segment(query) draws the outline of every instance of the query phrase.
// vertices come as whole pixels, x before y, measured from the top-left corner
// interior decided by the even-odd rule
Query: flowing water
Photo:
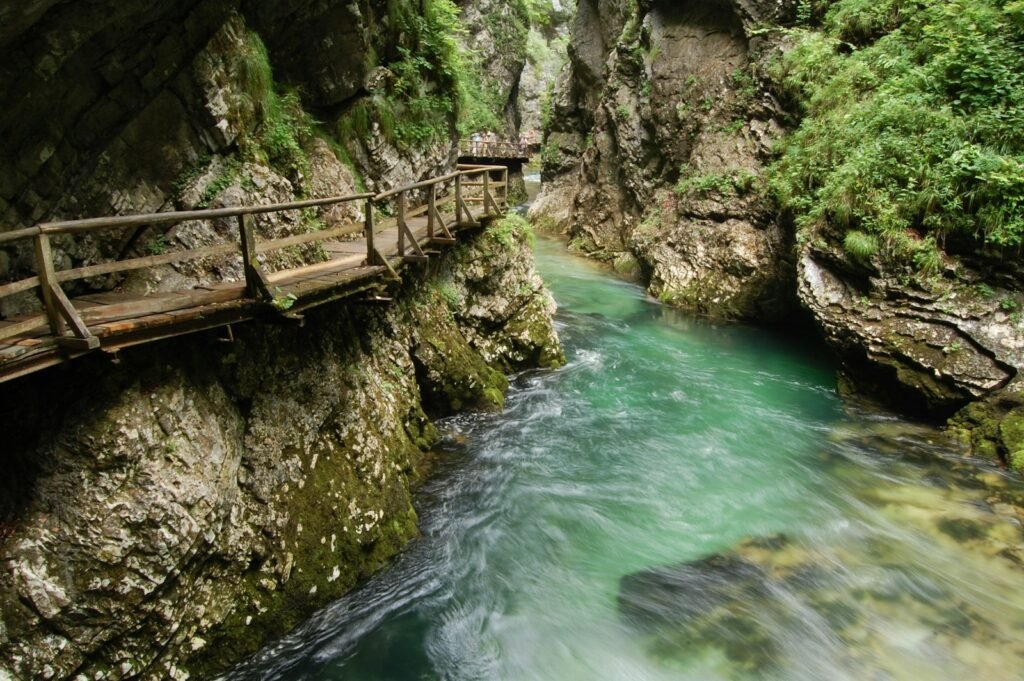
[[[541,240],[537,264],[560,305],[558,325],[570,361],[564,369],[519,376],[503,414],[450,419],[442,466],[418,497],[424,536],[382,573],[231,674],[232,679],[393,681],[429,679],[570,680],[723,679],[1024,679],[1024,551],[1021,527],[1024,484],[997,469],[962,460],[936,432],[881,415],[849,412],[834,395],[834,368],[820,350],[752,328],[703,322],[651,302],[637,286],[613,279],[591,264],[566,254],[560,243]]]

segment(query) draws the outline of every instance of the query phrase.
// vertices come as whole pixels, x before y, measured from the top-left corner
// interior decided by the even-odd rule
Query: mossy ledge
[[[0,678],[208,678],[282,634],[377,570],[419,533],[410,494],[439,435],[431,419],[459,409],[499,409],[508,383],[504,373],[564,361],[552,324],[553,302],[534,271],[526,229],[505,222],[471,237],[423,271],[408,270],[392,305],[339,303],[308,313],[304,327],[252,323],[236,327],[233,343],[215,333],[125,352],[118,367],[105,360],[85,360],[20,383],[0,394],[0,409],[11,426],[4,449],[4,539],[0,551]]]

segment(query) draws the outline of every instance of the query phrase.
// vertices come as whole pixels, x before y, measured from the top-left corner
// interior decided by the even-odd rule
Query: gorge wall
[[[884,60],[866,58],[843,72],[843,65],[906,17],[892,3],[870,11],[854,3],[771,3],[754,0],[707,0],[683,5],[659,0],[589,0],[580,3],[569,44],[569,62],[561,74],[542,153],[547,188],[530,212],[538,226],[567,233],[574,247],[641,281],[663,302],[713,317],[775,323],[806,314],[842,360],[841,388],[926,418],[944,420],[958,413],[951,425],[974,452],[1024,467],[1018,368],[1024,365],[1024,328],[1016,311],[1024,301],[1013,255],[993,259],[989,247],[951,239],[945,252],[935,255],[935,237],[923,238],[921,228],[910,225],[885,243],[906,243],[904,260],[852,253],[838,224],[850,214],[823,215],[813,231],[794,224],[799,215],[779,198],[780,154],[792,134],[803,129],[807,93],[819,87],[824,98],[834,73],[833,100],[846,82],[884,83],[884,67],[871,79],[863,73]],[[803,162],[807,196],[825,168],[840,167],[841,149]],[[809,134],[808,148],[824,134],[846,139],[839,117]],[[807,66],[799,72],[786,57],[807,54]],[[929,182],[912,177],[902,187]],[[906,132],[911,148],[917,128]]]
[[[553,304],[533,270],[528,229],[512,220],[493,225],[392,288],[393,304],[334,303],[306,314],[304,326],[236,325],[232,338],[214,332],[122,352],[118,364],[96,356],[0,386],[0,412],[5,432],[0,522],[0,679],[207,679],[369,576],[418,533],[410,490],[426,472],[439,434],[431,419],[464,410],[501,408],[508,373],[563,361],[551,319]],[[0,135],[0,230],[53,219],[268,203],[381,190],[445,172],[454,164],[464,103],[457,7],[449,2],[195,0],[180,2],[0,2]],[[54,241],[57,269],[237,240],[233,224],[213,221]],[[227,257],[84,281],[68,294],[97,290],[154,292],[242,278],[240,259]],[[362,219],[350,206],[258,217],[255,228],[262,239],[308,232]],[[0,248],[0,282],[32,272],[30,251]],[[323,260],[323,251],[291,248],[261,263],[267,271]],[[39,307],[40,300],[28,293],[0,300],[0,319]],[[465,2],[467,16],[487,3]]]
[[[0,552],[0,675],[9,678],[206,678],[290,628],[376,570],[418,532],[410,489],[429,466],[429,452],[440,436],[430,418],[468,409],[500,409],[508,383],[503,373],[562,362],[551,320],[553,303],[532,268],[525,231],[492,227],[418,277],[408,277],[393,306],[336,304],[310,312],[304,328],[248,324],[237,327],[233,343],[206,335],[125,353],[119,367],[101,358],[3,387],[0,402],[7,438],[3,456],[5,537]]]

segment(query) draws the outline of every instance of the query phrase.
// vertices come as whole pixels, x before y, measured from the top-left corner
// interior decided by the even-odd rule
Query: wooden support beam
[[[401,191],[398,195],[398,209],[397,213],[398,233],[398,255],[406,260],[406,262],[416,262],[427,259],[423,252],[408,224],[406,217],[405,193]],[[406,257],[405,248],[407,238],[415,254]]]
[[[90,331],[79,315],[73,305],[59,285],[51,282],[51,293],[61,315],[74,332],[75,336],[59,336],[55,339],[58,345],[78,350],[92,350],[100,347],[100,341]]]
[[[475,226],[479,224],[470,211],[463,196],[462,188],[461,175],[456,178],[456,225],[466,224],[470,226]],[[467,219],[463,224],[463,217]]]
[[[57,283],[53,262],[52,253],[49,237],[46,233],[40,233],[35,236],[34,244],[36,269],[40,282],[41,292],[47,318],[52,334],[56,337],[63,336],[66,328],[53,293],[53,288]]]
[[[375,249],[374,253],[376,264],[385,267],[389,277],[394,280],[400,280],[401,278],[397,272],[390,263],[387,258],[380,253],[380,251]]]
[[[241,252],[248,294],[252,299],[269,301],[274,299],[268,280],[260,268],[256,259],[256,247],[251,215],[245,214],[237,217],[240,232]]]
[[[502,212],[495,201],[491,192],[490,185],[490,171],[484,171],[483,177],[484,209],[484,213],[487,214],[491,211],[493,211],[492,215],[501,215]]]
[[[445,239],[455,240],[453,236],[449,230],[441,214],[435,206],[433,213],[435,217],[436,224],[438,224]],[[433,240],[441,237],[439,237],[432,235]]]
[[[399,192],[396,199],[397,203],[397,216],[398,236],[397,247],[399,256],[404,258],[405,252],[405,233],[408,231],[406,219],[406,211],[405,192]]]

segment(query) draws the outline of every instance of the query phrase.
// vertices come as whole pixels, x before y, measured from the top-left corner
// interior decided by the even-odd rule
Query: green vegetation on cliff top
[[[782,155],[772,169],[772,187],[781,204],[793,212],[803,239],[835,229],[834,237],[858,257],[869,257],[875,249],[890,260],[907,262],[924,271],[941,266],[939,250],[956,241],[971,250],[989,250],[1006,257],[1024,244],[1024,3],[1019,0],[838,0],[801,2],[802,16],[808,26],[792,31],[793,48],[774,64],[773,77],[804,118],[800,126],[785,142]]]
[[[425,0],[421,3],[404,0],[390,0],[388,4],[388,24],[392,33],[393,53],[377,57],[391,74],[386,83],[367,97],[363,98],[338,121],[339,136],[343,141],[353,136],[366,137],[375,123],[385,138],[404,148],[423,147],[448,135],[450,120],[459,115],[464,100],[461,78],[465,70],[464,55],[457,38],[463,31],[458,8],[451,0]]]

